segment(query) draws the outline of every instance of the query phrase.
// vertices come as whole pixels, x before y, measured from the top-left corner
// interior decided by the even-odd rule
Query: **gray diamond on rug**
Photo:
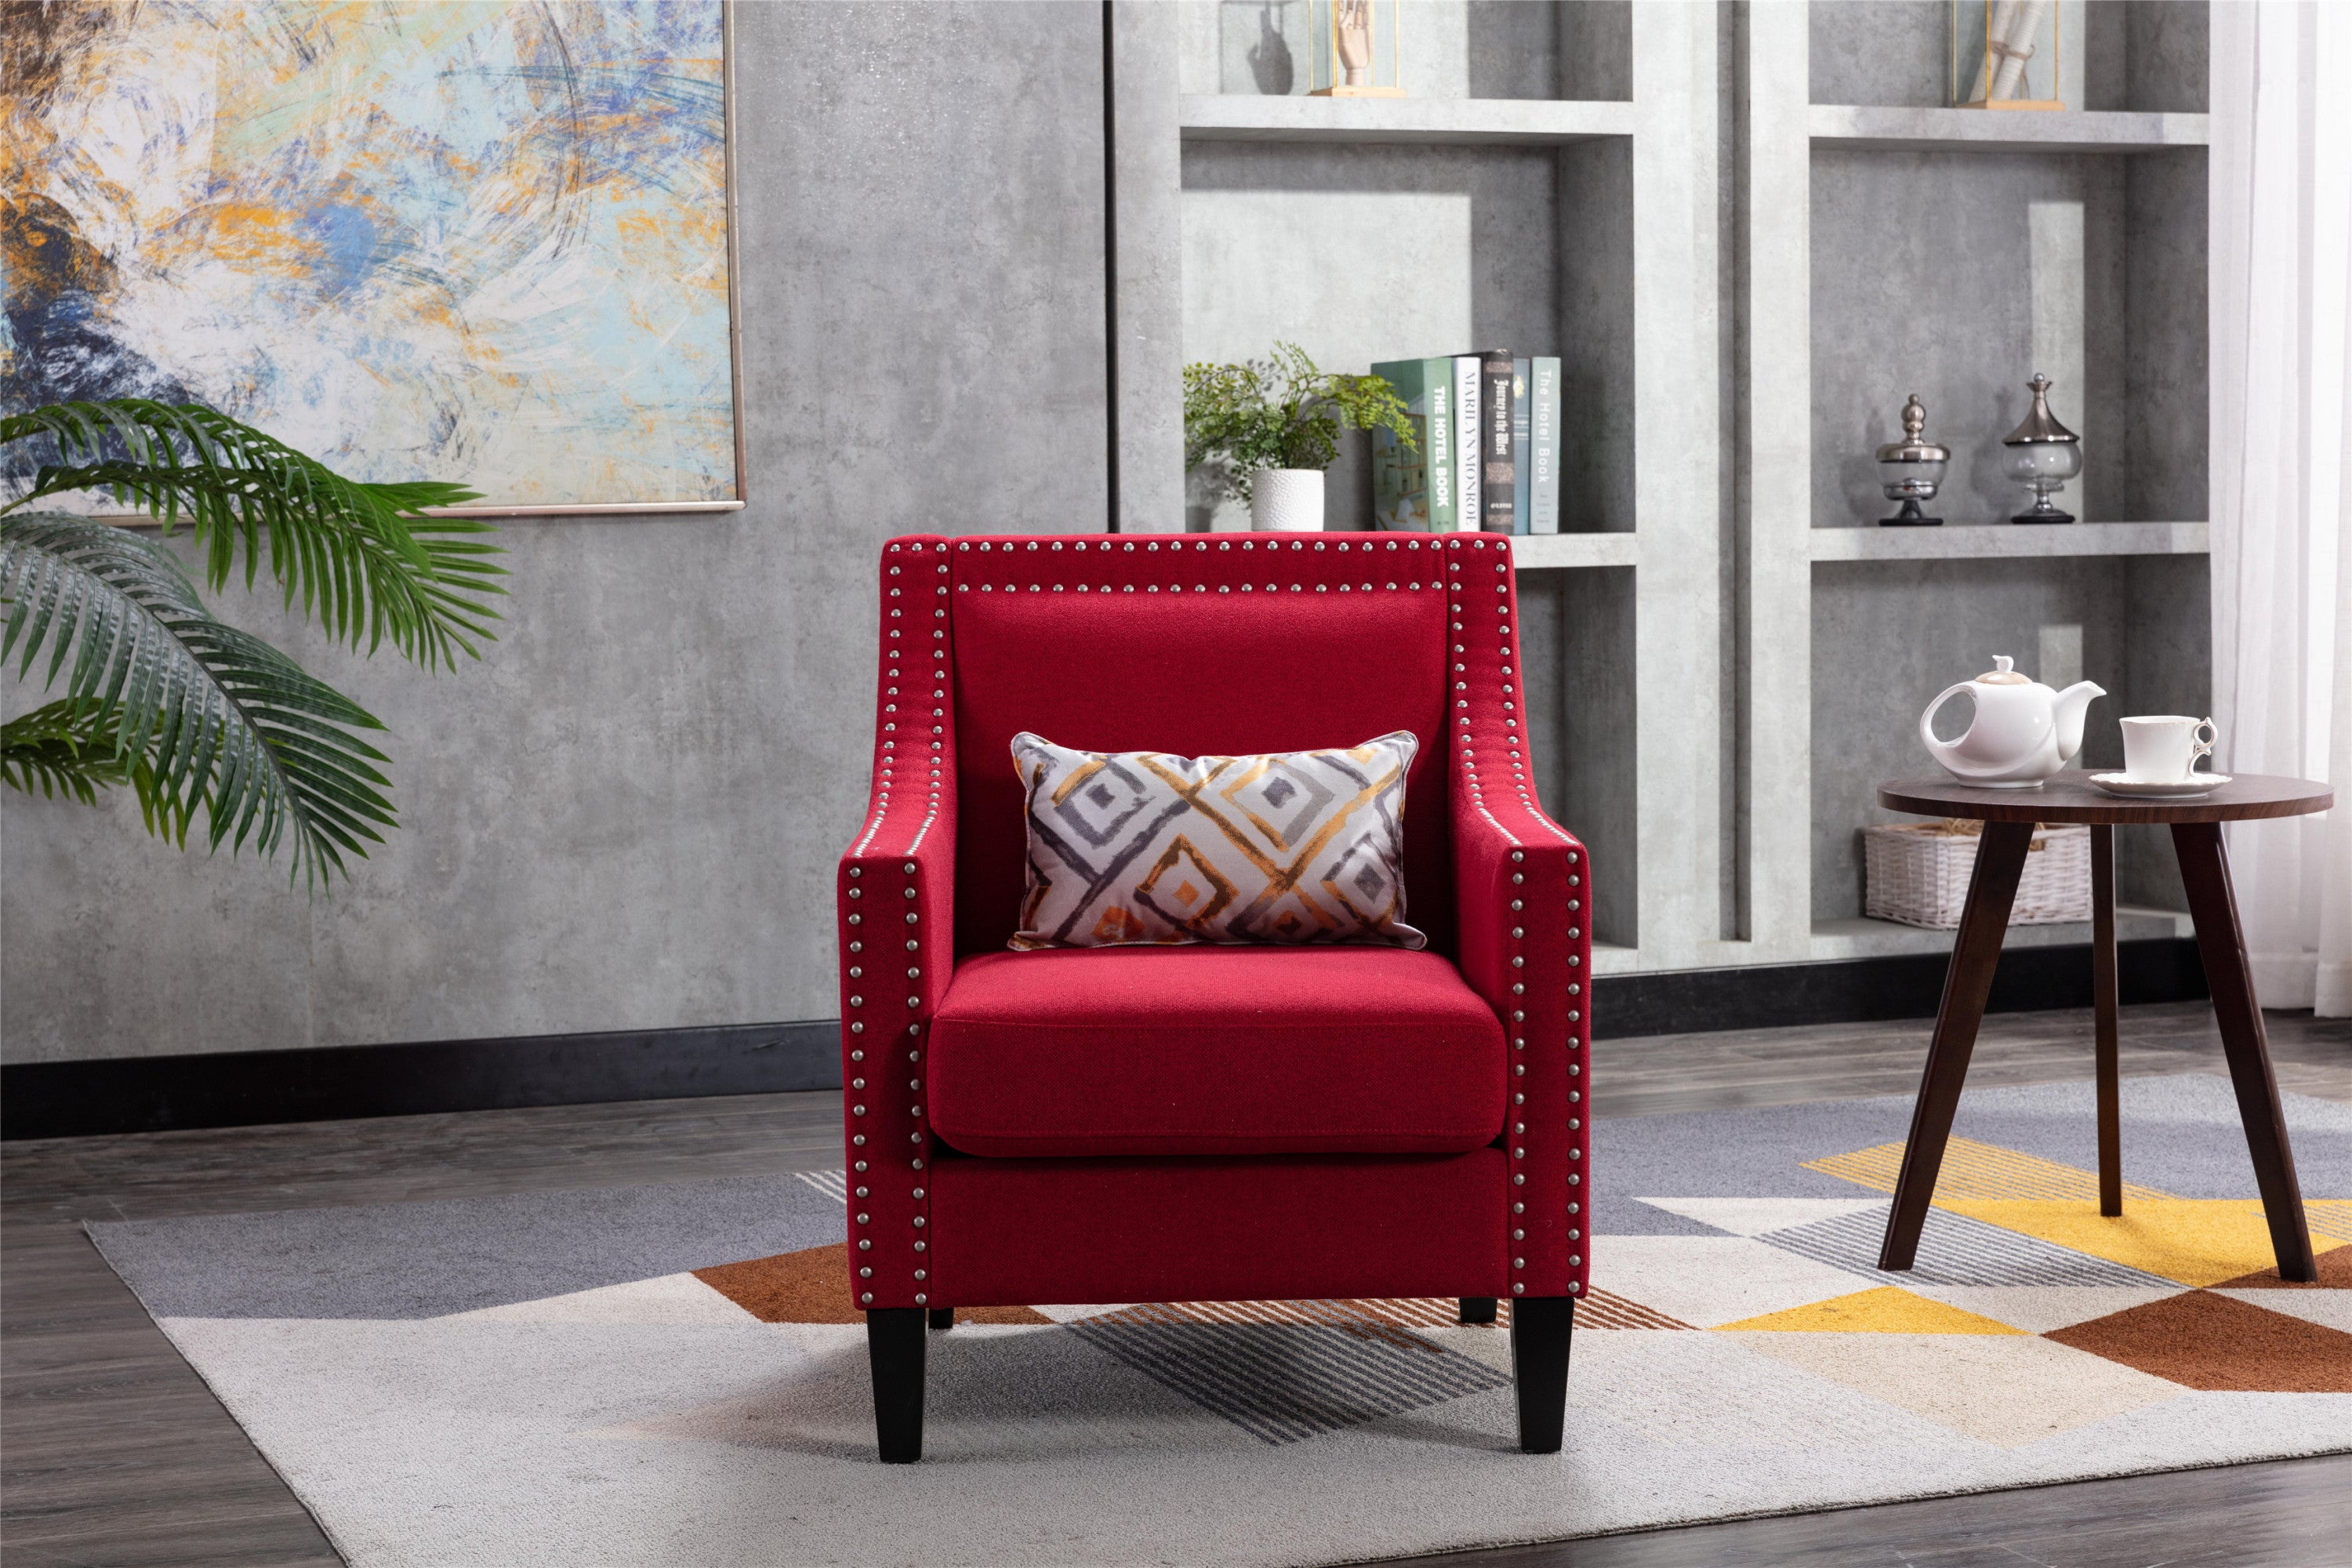
[[[1832,1216],[1801,1226],[1759,1234],[1754,1238],[1887,1285],[2120,1287],[2177,1289],[2175,1283],[2128,1267],[2061,1247],[1965,1216],[1933,1208],[1927,1214],[1914,1268],[1906,1272],[1885,1272],[1875,1266],[1887,1226],[1885,1208]]]
[[[1507,1374],[1341,1302],[1251,1303],[1326,1321],[1197,1321],[1202,1307],[1182,1304],[1135,1309],[1069,1323],[1074,1333],[1193,1403],[1272,1445],[1286,1444],[1509,1384]]]

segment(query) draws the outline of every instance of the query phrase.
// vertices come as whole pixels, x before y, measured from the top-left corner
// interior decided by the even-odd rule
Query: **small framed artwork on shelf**
[[[2064,7],[2058,0],[1951,0],[1951,103],[1954,107],[1986,110],[2058,110],[2065,109],[2063,80]]]
[[[1405,98],[1402,81],[1399,32],[1400,0],[1309,0],[1309,96],[1349,98]]]

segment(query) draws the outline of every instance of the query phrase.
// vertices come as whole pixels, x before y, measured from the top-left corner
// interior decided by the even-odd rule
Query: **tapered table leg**
[[[2230,879],[2221,827],[2212,823],[2179,823],[2171,830],[2204,967],[2280,1275],[2287,1281],[2314,1282],[2316,1272],[2287,1132]]]
[[[2000,953],[2032,830],[2032,823],[1987,822],[1984,827],[1906,1147],[1878,1268],[1891,1271],[1911,1268]]]
[[[2093,930],[2097,1138],[2100,1213],[2112,1218],[2122,1214],[2119,1103],[2118,978],[2116,940],[2116,899],[2113,826],[2101,823],[2090,826],[2094,912]]]

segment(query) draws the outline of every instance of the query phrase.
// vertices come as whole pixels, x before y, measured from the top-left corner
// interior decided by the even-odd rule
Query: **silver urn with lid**
[[[1903,502],[1896,515],[1881,520],[1881,526],[1938,526],[1943,520],[1925,515],[1920,503],[1936,496],[1951,453],[1947,447],[1926,440],[1924,434],[1925,409],[1916,394],[1911,395],[1902,410],[1903,439],[1878,447],[1875,458],[1881,467],[1882,489],[1887,499]]]

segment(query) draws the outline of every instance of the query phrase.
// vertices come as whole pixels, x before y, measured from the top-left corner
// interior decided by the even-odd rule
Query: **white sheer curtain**
[[[2235,825],[2228,831],[2237,896],[2262,1001],[2274,1007],[2314,1006],[2322,1016],[2352,1016],[2352,6],[2301,0],[2222,0],[2212,7],[2210,206],[2214,701],[2221,770],[2327,779],[2344,803],[2324,816]]]

